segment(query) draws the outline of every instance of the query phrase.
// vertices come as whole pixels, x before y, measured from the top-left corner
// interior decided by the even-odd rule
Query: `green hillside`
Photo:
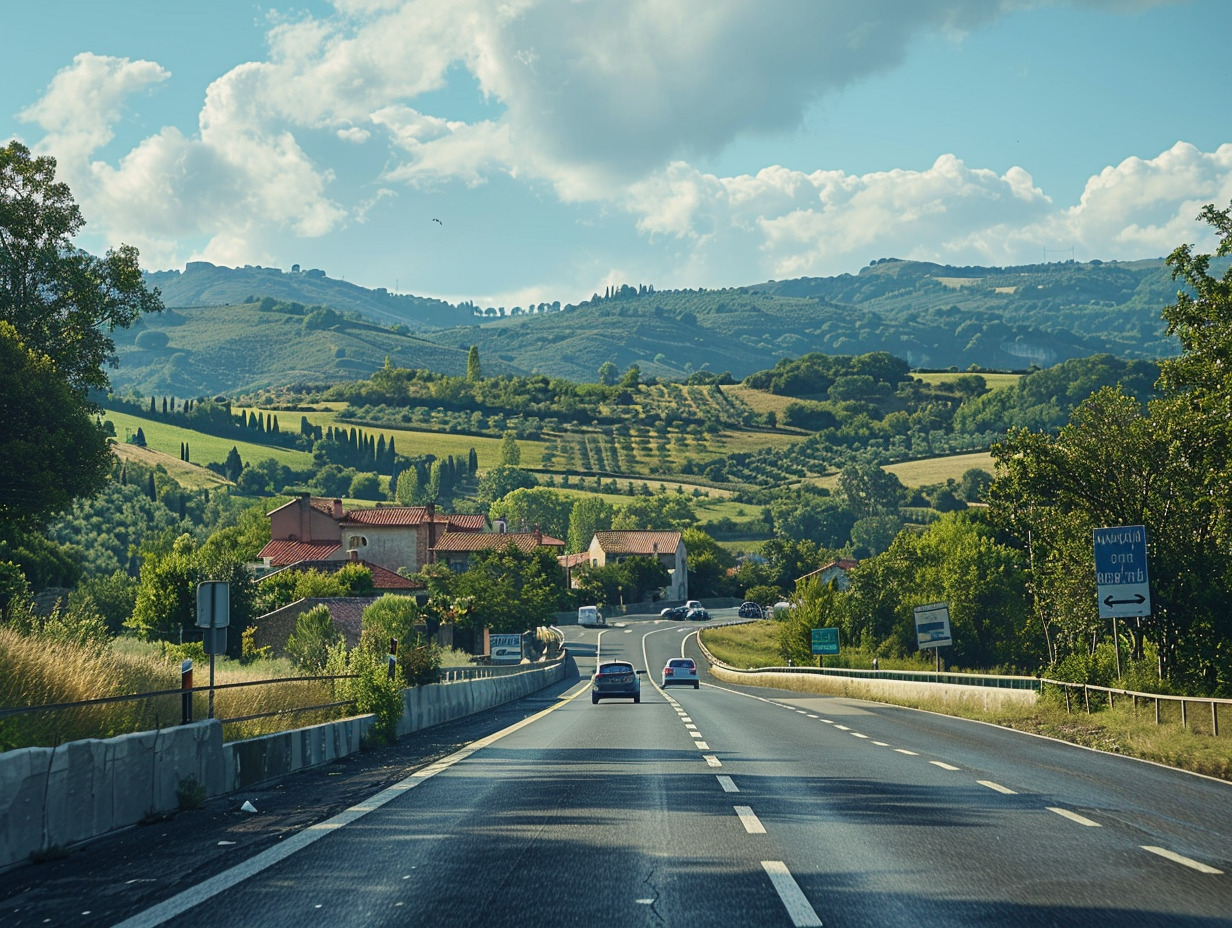
[[[287,273],[275,268],[221,268],[197,262],[180,271],[147,275],[170,307],[188,307],[143,321],[142,328],[168,333],[167,347],[133,341],[141,329],[128,333],[114,383],[148,392],[239,392],[293,381],[331,382],[365,376],[390,356],[393,364],[454,373],[464,370],[464,351],[478,344],[487,373],[532,372],[593,383],[599,366],[610,361],[623,370],[636,363],[647,376],[681,380],[696,371],[731,372],[738,380],[783,358],[814,352],[851,355],[884,350],[922,369],[1019,370],[1107,352],[1122,358],[1156,358],[1175,354],[1175,343],[1166,337],[1160,310],[1175,298],[1176,288],[1163,261],[1066,263],[1013,267],[960,267],[883,258],[853,275],[767,282],[737,289],[660,291],[648,286],[616,286],[577,305],[545,304],[499,310],[368,290],[312,271]],[[336,317],[326,326],[304,325],[320,307],[330,307]]]
[[[445,346],[369,322],[342,317],[315,319],[312,312],[262,310],[257,302],[240,305],[169,309],[160,314],[143,317],[131,330],[115,332],[120,366],[109,373],[116,392],[138,391],[146,395],[169,394],[182,397],[249,392],[262,388],[298,383],[328,383],[365,378],[390,359],[393,364],[462,374],[466,367],[466,350]]]

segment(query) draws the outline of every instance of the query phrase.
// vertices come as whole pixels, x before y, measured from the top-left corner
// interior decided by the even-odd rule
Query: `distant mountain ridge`
[[[739,288],[659,291],[647,286],[619,286],[576,305],[544,304],[505,311],[369,289],[331,278],[319,269],[227,268],[194,261],[183,272],[165,271],[146,275],[176,312],[143,320],[139,329],[166,333],[141,339],[138,328],[119,341],[122,366],[111,375],[116,387],[190,395],[251,389],[291,380],[325,382],[366,377],[389,357],[392,364],[460,373],[468,346],[478,344],[487,372],[533,372],[591,382],[607,360],[623,370],[636,363],[646,375],[678,379],[698,370],[729,371],[737,378],[812,351],[844,355],[886,350],[917,368],[1023,369],[1106,352],[1126,359],[1167,357],[1178,350],[1166,333],[1160,310],[1175,299],[1177,289],[1163,260],[1045,264],[1015,267],[960,267],[883,258],[853,274],[766,282]],[[347,317],[321,320],[323,306]],[[259,351],[251,339],[259,331]]]

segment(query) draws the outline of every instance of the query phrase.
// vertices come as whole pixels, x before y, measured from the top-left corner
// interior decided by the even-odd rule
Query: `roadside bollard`
[[[192,691],[192,668],[193,664],[191,659],[183,659],[181,665],[181,682],[182,696],[182,724],[190,724],[193,720]]]

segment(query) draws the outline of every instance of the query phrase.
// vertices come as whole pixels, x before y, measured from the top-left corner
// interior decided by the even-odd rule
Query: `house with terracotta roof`
[[[490,532],[484,533],[462,532],[445,532],[432,548],[433,562],[446,564],[453,570],[461,572],[466,570],[474,553],[489,550],[502,550],[512,546],[528,552],[540,547],[548,547],[557,556],[563,554],[567,543],[537,530],[533,532]]]
[[[447,533],[482,533],[488,524],[483,514],[468,515],[438,513],[434,505],[418,506],[379,505],[372,508],[344,509],[341,499],[326,499],[302,495],[270,512],[271,540],[258,555],[273,569],[307,560],[345,561],[353,556],[394,572],[405,567],[416,573],[429,561],[431,550],[441,536]]]
[[[817,579],[823,586],[834,582],[837,589],[845,592],[850,586],[849,572],[858,565],[858,561],[851,559],[841,558],[832,561],[805,575],[796,580],[797,585],[808,580]]]
[[[602,531],[594,534],[587,552],[587,562],[593,567],[601,567],[611,563],[619,563],[631,556],[643,556],[656,558],[669,572],[669,583],[665,590],[666,600],[688,600],[687,554],[680,532],[648,531]]]

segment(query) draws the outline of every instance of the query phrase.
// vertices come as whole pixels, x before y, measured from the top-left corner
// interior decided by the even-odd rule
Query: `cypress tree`
[[[151,471],[148,476],[147,489],[147,494],[152,501],[157,501],[157,495],[155,481],[153,472]]]
[[[478,464],[477,457],[477,453],[475,448],[471,447],[469,451],[468,460],[468,470],[470,475],[474,475],[477,471]]]

